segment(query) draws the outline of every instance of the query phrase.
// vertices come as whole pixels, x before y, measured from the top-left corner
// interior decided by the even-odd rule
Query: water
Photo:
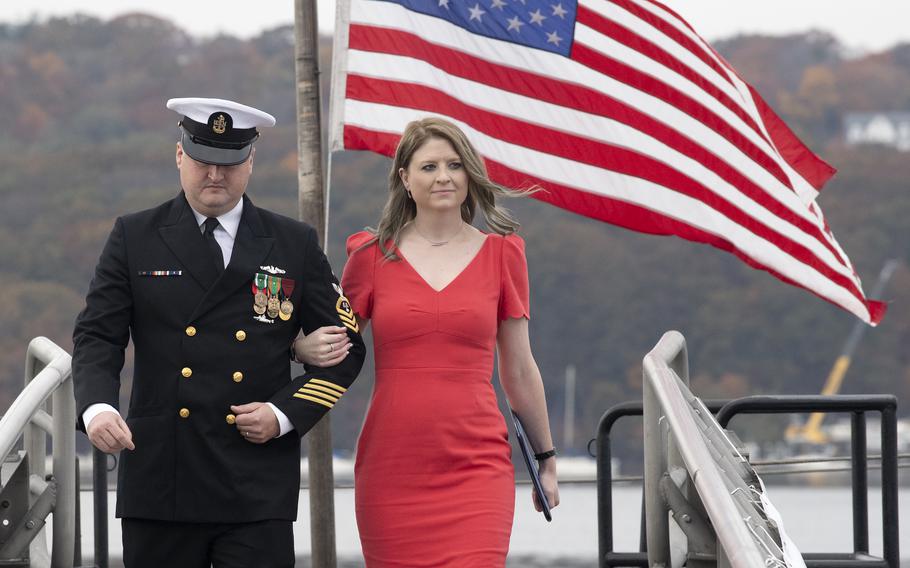
[[[532,509],[529,486],[517,488],[516,509],[508,567],[513,568],[569,568],[597,566],[597,540],[596,491],[594,485],[563,485],[560,506],[554,510],[552,524]],[[772,501],[782,514],[787,532],[803,552],[852,552],[852,532],[851,493],[849,488],[768,486],[767,491]],[[641,496],[640,486],[625,485],[614,488],[614,546],[617,551],[638,551]],[[338,489],[335,494],[337,551],[340,568],[363,567],[356,527],[352,489]],[[300,519],[295,525],[295,547],[299,558],[298,567],[309,567],[309,501],[307,492],[301,492],[299,504]],[[881,488],[869,488],[869,517],[871,554],[881,555]],[[910,487],[899,492],[902,565],[910,566]],[[82,542],[85,564],[91,560],[93,543],[91,508],[92,492],[82,492]],[[112,491],[110,498],[110,549],[113,567],[121,554],[120,524],[113,516],[114,496]]]

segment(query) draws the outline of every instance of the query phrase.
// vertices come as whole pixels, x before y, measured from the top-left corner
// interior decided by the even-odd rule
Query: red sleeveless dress
[[[356,314],[371,320],[376,368],[375,386],[357,447],[355,467],[355,507],[362,548],[368,568],[405,567],[491,568],[505,566],[513,518],[515,487],[506,426],[491,383],[498,325],[507,318],[529,317],[528,282],[523,240],[517,236],[488,235],[473,261],[440,292],[431,288],[406,260],[386,261],[375,243],[360,249],[372,236],[362,231],[348,238],[348,258],[341,284]]]

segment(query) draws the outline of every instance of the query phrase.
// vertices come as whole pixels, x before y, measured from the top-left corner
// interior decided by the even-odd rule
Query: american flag
[[[753,89],[681,17],[663,4],[648,0],[339,0],[333,67],[331,149],[368,150],[391,156],[407,122],[430,115],[444,116],[460,126],[483,155],[492,179],[510,187],[542,186],[533,197],[571,211],[640,232],[677,236],[729,251],[750,265],[817,295],[874,325],[882,319],[886,305],[865,298],[858,275],[834,238],[814,198],[835,170],[808,150]]]

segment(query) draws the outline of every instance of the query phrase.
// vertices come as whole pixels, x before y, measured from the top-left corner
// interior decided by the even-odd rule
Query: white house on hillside
[[[864,144],[880,144],[896,148],[901,151],[910,151],[910,112],[879,112],[877,113],[852,113],[845,115],[844,120],[846,139],[847,145],[854,146]]]

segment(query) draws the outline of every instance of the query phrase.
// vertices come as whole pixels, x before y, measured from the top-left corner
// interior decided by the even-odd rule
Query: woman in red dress
[[[504,567],[513,520],[515,487],[506,424],[499,410],[491,380],[495,355],[498,351],[500,381],[512,408],[521,416],[536,453],[553,449],[541,376],[531,352],[528,331],[529,305],[528,279],[523,240],[514,233],[519,224],[495,203],[510,191],[489,180],[483,162],[460,129],[443,119],[431,118],[409,123],[399,144],[389,179],[390,194],[377,230],[352,234],[347,243],[349,256],[341,284],[362,329],[372,321],[376,374],[374,391],[358,443],[355,466],[355,497],[357,521],[367,567]],[[338,361],[347,353],[344,328],[322,328],[294,345],[305,361],[324,366]],[[540,461],[540,475],[550,504],[559,504],[554,456]],[[491,233],[480,232],[470,224],[479,208]]]

